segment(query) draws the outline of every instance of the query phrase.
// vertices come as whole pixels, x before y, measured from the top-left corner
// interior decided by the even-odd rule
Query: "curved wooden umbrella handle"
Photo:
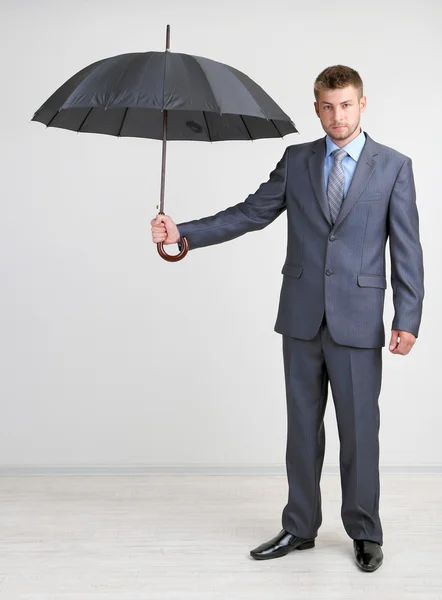
[[[180,241],[182,248],[179,254],[174,255],[170,255],[165,251],[163,242],[157,243],[157,249],[160,256],[165,260],[169,262],[176,262],[181,260],[185,257],[188,252],[189,248],[188,242],[186,237],[182,237]]]

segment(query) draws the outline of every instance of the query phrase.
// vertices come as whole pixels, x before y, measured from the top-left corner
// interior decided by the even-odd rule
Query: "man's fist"
[[[416,338],[412,333],[400,330],[392,330],[392,333],[390,342],[389,349],[393,354],[406,355],[410,352],[416,340]],[[398,342],[398,337],[400,338]]]
[[[162,242],[166,245],[176,243],[180,241],[180,235],[177,227],[171,217],[159,214],[151,221],[152,239],[153,243],[157,243]]]

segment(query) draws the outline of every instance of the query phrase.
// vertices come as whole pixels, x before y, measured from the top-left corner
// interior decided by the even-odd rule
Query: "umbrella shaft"
[[[162,157],[161,185],[160,198],[160,213],[164,215],[164,206],[165,184],[166,158],[167,131],[167,110],[164,110],[163,123],[163,134]]]

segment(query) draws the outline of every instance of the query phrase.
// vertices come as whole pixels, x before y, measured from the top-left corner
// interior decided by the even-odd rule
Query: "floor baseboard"
[[[0,477],[23,476],[91,476],[95,475],[116,476],[180,475],[263,476],[275,475],[286,476],[285,465],[267,465],[251,464],[237,465],[201,464],[181,465],[177,464],[139,465],[120,465],[105,464],[101,465],[6,465],[0,466]],[[442,465],[385,465],[380,467],[380,474],[414,474],[418,475],[437,474],[442,474]],[[330,465],[323,468],[323,475],[339,475],[339,466]]]

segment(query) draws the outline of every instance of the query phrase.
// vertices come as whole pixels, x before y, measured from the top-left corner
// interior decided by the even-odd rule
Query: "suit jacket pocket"
[[[282,270],[282,274],[287,275],[291,277],[298,278],[302,275],[303,267],[301,266],[288,263],[284,263]]]
[[[375,274],[365,274],[359,273],[357,276],[358,285],[361,287],[373,287],[377,288],[386,289],[387,287],[387,281],[385,277],[381,275]]]
[[[382,193],[380,192],[377,192],[373,193],[367,193],[365,196],[364,194],[359,198],[358,203],[373,202],[377,202],[381,201],[382,197]]]

